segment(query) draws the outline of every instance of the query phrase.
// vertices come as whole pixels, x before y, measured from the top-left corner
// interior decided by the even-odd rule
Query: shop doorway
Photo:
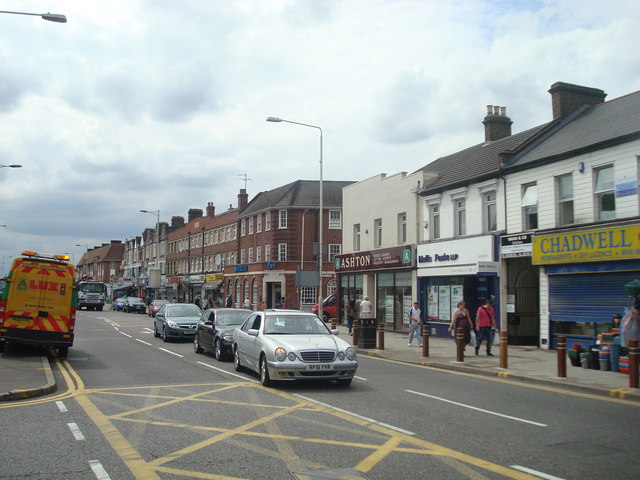
[[[266,282],[266,308],[280,308],[281,304],[282,292],[281,282]]]
[[[510,260],[508,266],[508,282],[507,287],[508,303],[513,303],[515,311],[507,314],[509,343],[513,345],[532,345],[539,346],[540,336],[539,295],[539,281],[537,268],[531,264],[530,258]]]

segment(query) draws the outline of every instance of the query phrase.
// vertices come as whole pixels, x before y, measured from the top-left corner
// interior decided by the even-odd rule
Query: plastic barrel
[[[581,364],[582,368],[587,369],[589,368],[590,356],[590,352],[581,352],[580,355]]]
[[[599,355],[599,358],[600,370],[606,371],[610,371],[610,356],[609,351],[605,350],[602,350]]]

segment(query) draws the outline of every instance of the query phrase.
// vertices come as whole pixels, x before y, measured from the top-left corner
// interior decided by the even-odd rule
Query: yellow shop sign
[[[532,263],[537,264],[551,264],[574,263],[634,259],[640,258],[640,225],[583,231],[562,234],[534,236],[533,241]]]

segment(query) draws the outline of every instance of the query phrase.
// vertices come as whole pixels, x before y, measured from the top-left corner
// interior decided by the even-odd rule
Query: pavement
[[[384,349],[357,347],[360,357],[372,356],[409,364],[416,364],[441,369],[502,378],[525,383],[542,385],[640,402],[640,388],[629,388],[629,375],[617,372],[596,370],[573,366],[567,357],[566,364],[566,377],[558,377],[557,350],[544,350],[533,347],[508,346],[507,359],[507,368],[500,368],[500,346],[492,347],[493,357],[487,356],[485,344],[481,347],[479,355],[475,356],[474,347],[467,347],[463,363],[456,360],[455,341],[451,338],[429,337],[429,357],[422,357],[423,351],[414,338],[412,347],[407,345],[407,334],[384,332]],[[47,394],[56,391],[56,383],[46,351],[15,345],[8,345],[5,352],[0,353],[0,401],[16,401]],[[341,338],[350,338],[345,326],[338,326]],[[376,331],[376,347],[378,335]]]

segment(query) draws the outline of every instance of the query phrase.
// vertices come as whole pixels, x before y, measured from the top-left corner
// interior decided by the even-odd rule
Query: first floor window
[[[278,261],[283,262],[287,261],[287,244],[285,243],[280,243],[278,246]]]
[[[560,226],[567,225],[574,223],[574,213],[573,190],[572,176],[570,174],[557,177],[556,182],[557,186],[558,204],[558,222]]]
[[[429,231],[430,239],[440,239],[440,204],[434,204],[429,207]]]
[[[271,261],[271,256],[270,251],[271,245],[265,245],[265,261],[267,262]]]
[[[378,219],[374,220],[374,247],[380,248],[382,245],[382,219]]]
[[[496,199],[496,192],[491,192],[484,195],[484,223],[485,221],[484,229],[485,233],[488,232],[493,232],[497,230],[497,222]]]
[[[466,235],[466,203],[465,199],[459,199],[454,201],[455,211],[454,225],[455,227],[455,236],[462,236]]]
[[[595,186],[594,190],[596,205],[596,216],[597,220],[606,220],[615,218],[615,207],[614,174],[612,165],[607,167],[601,168],[595,170]]]
[[[331,262],[335,261],[335,257],[341,253],[341,244],[329,244],[329,259]]]
[[[355,224],[353,227],[353,250],[356,251],[360,251],[360,224]]]
[[[524,230],[538,229],[538,218],[537,205],[538,201],[537,194],[537,184],[532,184],[524,186],[522,197],[522,204],[523,226]]]

